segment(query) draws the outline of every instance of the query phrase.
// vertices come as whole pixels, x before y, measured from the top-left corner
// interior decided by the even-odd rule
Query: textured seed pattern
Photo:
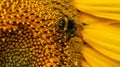
[[[66,15],[70,18],[73,19],[75,19],[78,12],[75,8],[72,7],[68,0],[0,0],[0,67],[74,67],[80,67],[80,61],[81,55],[79,52],[80,51],[74,50],[74,49],[73,45],[71,45],[66,34],[64,34],[64,31],[60,31],[57,25],[58,25],[59,20]],[[78,54],[75,54],[76,51],[77,51]]]

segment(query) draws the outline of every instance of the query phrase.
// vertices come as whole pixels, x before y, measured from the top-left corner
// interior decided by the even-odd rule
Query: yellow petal
[[[79,10],[92,15],[99,17],[111,19],[118,20],[120,20],[120,0],[74,0],[73,4],[77,7],[76,8],[80,9]]]
[[[87,24],[91,24],[100,23],[109,24],[118,23],[116,24],[120,23],[120,21],[107,19],[98,17],[88,14],[84,13],[85,12],[80,12],[79,22],[75,22],[79,24],[81,22]]]
[[[85,60],[81,62],[82,66],[85,67],[91,67]]]
[[[101,53],[110,58],[115,60],[120,61],[120,28],[115,27],[107,25],[101,24],[91,24],[93,25],[89,25],[85,27],[83,33],[82,31],[83,37],[83,38],[88,44]]]
[[[119,62],[112,60],[101,54],[92,48],[86,45],[84,46],[83,47],[83,51],[82,49],[83,56],[85,60],[83,60],[89,63],[91,67],[119,67],[120,66],[120,62]],[[85,67],[84,65],[83,67]]]

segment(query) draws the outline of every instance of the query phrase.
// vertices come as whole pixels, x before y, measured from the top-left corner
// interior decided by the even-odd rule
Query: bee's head
[[[77,24],[73,21],[75,20],[70,19],[67,17],[63,17],[63,19],[62,17],[58,23],[58,26],[60,30],[64,32],[67,36],[73,36],[77,28],[76,25]]]

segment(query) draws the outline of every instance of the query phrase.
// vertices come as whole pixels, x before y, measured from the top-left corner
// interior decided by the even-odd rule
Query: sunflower
[[[85,1],[73,0],[22,0],[0,0],[0,67],[119,67],[120,63],[119,46],[120,39],[119,38],[119,5],[120,1],[111,1],[113,0],[105,1],[98,1],[94,0],[90,1],[84,0]]]

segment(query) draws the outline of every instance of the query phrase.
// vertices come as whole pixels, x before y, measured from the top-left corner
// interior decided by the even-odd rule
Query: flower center
[[[25,1],[19,0],[12,1],[10,0],[4,0],[0,2],[1,5],[0,10],[0,54],[0,63],[1,67],[19,67],[23,66],[30,67],[59,67],[63,66],[64,67],[68,66],[69,67],[73,67],[75,66],[80,67],[81,64],[79,64],[80,62],[81,54],[79,49],[80,45],[75,45],[77,44],[73,42],[76,37],[71,37],[71,35],[75,35],[76,27],[76,25],[74,21],[74,17],[78,11],[73,8],[74,7],[71,8],[69,1],[63,0],[56,1],[52,0],[51,1],[47,0],[46,1],[42,0],[41,1],[35,0],[36,1],[26,0]],[[65,17],[66,14],[68,16],[64,23],[64,20],[60,22],[61,18]],[[74,14],[70,12],[74,10]],[[69,17],[70,19],[67,18]],[[69,7],[69,11],[68,9]]]

